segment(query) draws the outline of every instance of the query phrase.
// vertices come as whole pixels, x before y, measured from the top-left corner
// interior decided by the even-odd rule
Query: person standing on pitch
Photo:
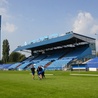
[[[45,78],[45,70],[44,66],[40,66],[42,67],[42,78]]]
[[[34,65],[32,65],[31,69],[32,75],[33,80],[35,77],[35,69]]]
[[[43,71],[41,66],[38,66],[37,70],[38,76],[41,81],[42,78],[42,71]]]

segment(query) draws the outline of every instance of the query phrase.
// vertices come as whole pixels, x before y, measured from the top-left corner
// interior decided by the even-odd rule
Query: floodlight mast
[[[0,16],[0,61],[1,59],[1,14]]]
[[[97,44],[98,38],[98,34],[96,33],[95,32],[96,38],[96,58],[97,56],[97,46],[98,42]]]

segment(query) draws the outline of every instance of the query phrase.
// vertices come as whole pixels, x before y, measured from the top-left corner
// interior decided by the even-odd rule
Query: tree
[[[98,52],[97,50],[96,56],[98,57]]]
[[[12,52],[9,57],[9,62],[19,62],[25,59],[26,58],[25,55],[22,54],[18,52]]]
[[[3,63],[1,59],[0,62],[1,65]]]
[[[2,53],[3,57],[2,58],[3,63],[7,63],[9,60],[9,54],[10,48],[9,43],[7,39],[6,38],[3,42],[3,44],[2,49],[3,47]]]

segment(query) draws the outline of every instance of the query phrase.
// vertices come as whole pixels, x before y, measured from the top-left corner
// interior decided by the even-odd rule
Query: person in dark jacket
[[[37,71],[39,79],[42,79],[42,74],[43,70],[41,66],[38,66]]]
[[[32,75],[33,80],[35,77],[35,69],[34,65],[32,65],[31,69]]]
[[[43,65],[42,68],[42,78],[45,78],[45,69]]]

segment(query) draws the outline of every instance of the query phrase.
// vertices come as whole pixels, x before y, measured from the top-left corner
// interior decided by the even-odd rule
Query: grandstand
[[[88,61],[86,66],[89,71],[97,71],[98,69],[98,57],[97,57],[93,59],[92,58],[89,62]]]
[[[96,56],[95,39],[90,37],[78,34],[71,31],[72,32],[68,32],[60,36],[56,35],[52,37],[53,36],[48,36],[43,38],[39,38],[39,40],[35,41],[35,40],[31,42],[30,43],[23,46],[19,46],[13,51],[22,51],[27,50],[31,51],[31,56],[24,60],[24,61],[16,63],[16,64],[11,65],[8,69],[26,70],[29,69],[31,64],[35,64],[35,68],[36,68],[41,65],[45,67],[46,70],[55,70],[70,69],[75,67],[75,68],[77,67],[73,65],[76,64],[81,64],[86,61],[95,57]],[[80,67],[86,69],[86,66],[81,65]]]

